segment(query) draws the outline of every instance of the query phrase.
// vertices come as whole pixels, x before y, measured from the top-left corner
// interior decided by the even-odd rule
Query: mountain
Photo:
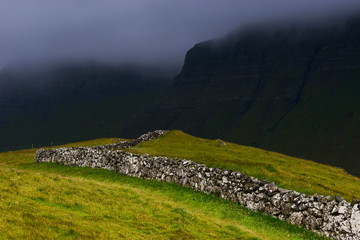
[[[356,159],[360,154],[360,40],[360,17],[354,17],[341,23],[332,23],[315,26],[256,26],[236,31],[223,38],[199,43],[187,52],[182,70],[170,85],[169,75],[150,68],[126,65],[119,66],[92,62],[72,62],[57,64],[10,66],[0,71],[0,151],[52,144],[58,144],[91,138],[121,136],[132,138],[144,132],[156,129],[179,129],[197,136],[209,138],[220,138],[237,143],[263,148],[344,168],[349,173],[360,176],[360,162]]]
[[[136,115],[132,122],[121,130],[126,135],[136,135],[151,129],[179,129],[194,135],[209,138],[222,138],[229,141],[258,147],[341,167],[353,175],[360,176],[360,120],[360,17],[354,17],[341,24],[332,24],[313,27],[259,27],[249,28],[220,39],[199,43],[187,52],[182,71],[174,80],[171,86],[147,109]]]
[[[117,136],[113,130],[123,123],[132,115],[143,108],[157,96],[169,83],[167,75],[152,68],[128,65],[119,66],[88,61],[90,62],[70,62],[39,64],[20,63],[11,65],[1,70],[0,77],[0,151],[12,150],[19,148],[29,148],[37,146],[70,142],[98,137],[108,137]]]

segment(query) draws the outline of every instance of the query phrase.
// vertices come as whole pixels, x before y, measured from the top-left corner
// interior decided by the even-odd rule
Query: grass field
[[[0,153],[0,239],[179,239],[325,239],[310,232],[277,219],[247,210],[235,203],[229,202],[214,196],[196,192],[190,189],[173,184],[129,177],[106,170],[76,167],[61,166],[53,163],[42,163],[38,164],[34,163],[35,149],[12,152]],[[67,146],[91,146],[112,143],[115,139],[101,139],[73,144]],[[169,137],[174,133],[170,133],[165,139]]]
[[[183,158],[206,164],[211,167],[219,167],[244,172],[250,176],[256,177],[260,179],[267,179],[275,182],[282,187],[308,194],[339,195],[350,201],[355,198],[360,199],[360,179],[346,173],[343,169],[329,166],[309,161],[255,148],[229,143],[224,146],[220,144],[215,140],[210,140],[198,138],[188,135],[180,131],[172,131],[150,142],[141,143],[129,150],[134,153],[147,153],[151,155],[174,157]]]

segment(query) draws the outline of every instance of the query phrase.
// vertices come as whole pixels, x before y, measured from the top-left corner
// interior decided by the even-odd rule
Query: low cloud
[[[229,0],[225,1],[213,0],[124,0],[120,1],[114,0],[101,1],[97,0],[61,0],[56,1],[42,0],[2,0],[0,4],[0,65],[17,60],[81,59],[96,59],[104,61],[121,61],[160,64],[181,64],[187,49],[191,48],[197,42],[220,37],[237,28],[250,23],[261,22],[299,20],[316,21],[327,16],[349,14],[360,9],[360,1],[356,0],[255,0]]]

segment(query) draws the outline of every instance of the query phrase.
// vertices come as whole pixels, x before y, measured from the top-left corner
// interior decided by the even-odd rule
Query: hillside
[[[360,199],[360,179],[348,174],[342,169],[302,159],[292,157],[277,153],[231,143],[221,144],[222,140],[212,140],[197,138],[179,131],[170,131],[170,132],[158,138],[148,142],[144,142],[127,150],[134,153],[144,154],[147,153],[154,156],[165,156],[173,158],[182,158],[205,164],[211,167],[217,167],[244,172],[249,175],[261,179],[267,179],[275,182],[284,188],[289,189],[308,194],[317,194],[334,196],[339,195],[345,198],[350,202],[354,199]]]
[[[167,75],[158,70],[147,67],[127,65],[115,65],[96,62],[77,62],[56,62],[45,64],[33,64],[27,63],[10,65],[0,71],[0,151],[29,148],[36,146],[46,146],[52,144],[59,144],[100,137],[110,137],[115,136],[114,130],[131,116],[143,108],[157,96],[169,83]]]
[[[222,200],[217,197],[196,192],[178,185],[129,177],[106,170],[62,166],[51,163],[34,163],[35,149],[12,152],[0,153],[0,208],[1,212],[0,225],[0,238],[85,239],[188,239],[324,239],[314,234],[274,218],[249,211],[241,207],[237,204]],[[111,143],[116,139],[101,139],[73,144],[66,146],[93,146]],[[179,135],[178,131],[172,133]],[[171,139],[171,134],[166,138]]]
[[[165,92],[145,111],[137,115],[132,124],[124,128],[124,132],[139,134],[154,129],[180,129],[193,135],[209,138],[221,138],[236,143],[258,147],[341,167],[352,174],[360,176],[360,163],[357,158],[360,154],[360,117],[360,101],[358,92],[360,91],[360,17],[355,17],[343,24],[313,27],[255,27],[236,32],[224,38],[197,44],[187,52],[182,71],[174,80],[170,88]]]

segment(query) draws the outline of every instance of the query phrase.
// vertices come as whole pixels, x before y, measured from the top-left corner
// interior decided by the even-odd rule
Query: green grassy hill
[[[61,166],[53,163],[44,163],[38,164],[34,163],[35,149],[0,153],[0,239],[158,239],[324,239],[312,233],[272,217],[249,211],[235,203],[229,202],[214,196],[200,193],[178,185],[129,177],[106,170],[76,167]],[[203,148],[194,148],[194,152],[188,152],[188,158],[202,155],[198,149],[210,149],[215,154],[224,154],[224,149],[229,149],[227,156],[231,156],[231,149],[237,148],[238,153],[248,148],[230,144],[219,147],[216,142],[194,138],[177,131],[173,131],[158,139],[142,145],[132,150],[141,151],[148,149],[150,154],[154,154],[162,148],[172,148],[171,154],[175,153],[174,147],[188,145],[186,149],[178,149],[179,154],[197,146]],[[66,146],[92,146],[111,143],[116,139],[100,139],[96,140],[73,144]],[[253,155],[257,160],[256,151],[263,155],[261,150],[251,149]],[[280,156],[269,152],[269,156]],[[250,154],[248,150],[242,154]],[[211,156],[209,151],[206,155]]]
[[[218,140],[210,140],[198,138],[188,135],[180,131],[170,131],[170,132],[152,141],[142,143],[128,150],[134,153],[147,153],[152,155],[183,158],[206,164],[211,167],[219,167],[244,172],[251,176],[276,182],[281,187],[297,191],[308,194],[339,195],[350,201],[355,198],[360,199],[360,179],[354,176],[347,174],[343,169],[285,155],[252,147],[244,146],[226,142],[226,146],[221,145]]]

